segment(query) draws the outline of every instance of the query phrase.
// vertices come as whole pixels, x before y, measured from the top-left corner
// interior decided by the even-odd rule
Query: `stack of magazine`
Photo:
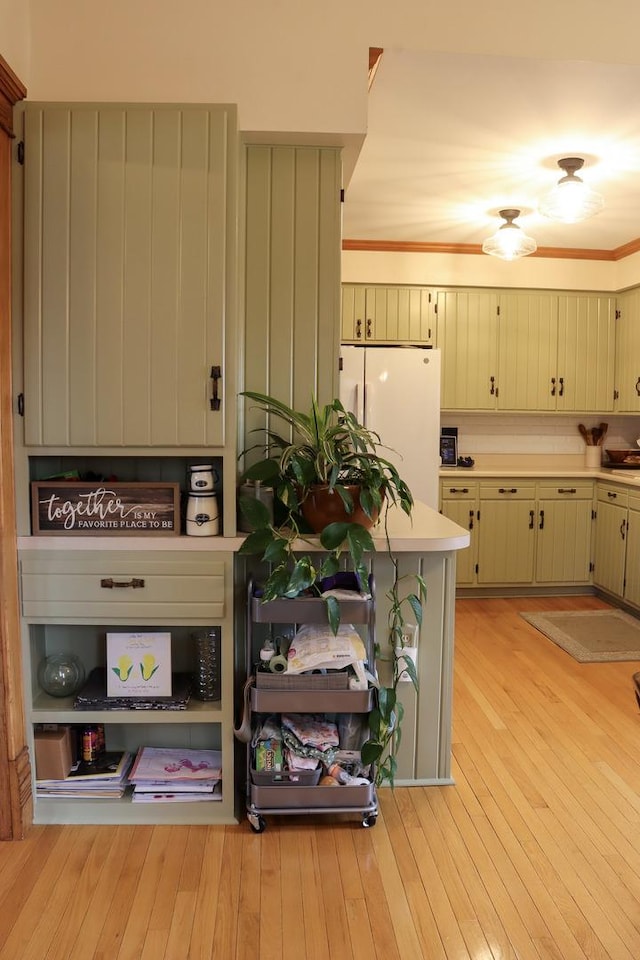
[[[110,798],[122,797],[128,784],[127,776],[133,760],[132,754],[125,751],[105,752],[94,762],[90,764],[80,761],[76,762],[65,779],[36,780],[36,797]]]
[[[134,785],[133,802],[193,802],[222,800],[222,758],[221,751],[146,747],[139,748],[128,779]]]

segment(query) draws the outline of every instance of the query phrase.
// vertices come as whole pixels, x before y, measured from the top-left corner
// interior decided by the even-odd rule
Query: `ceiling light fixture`
[[[584,159],[572,157],[562,159],[557,161],[559,167],[563,170],[565,174],[550,193],[539,202],[539,212],[548,218],[567,223],[574,223],[582,221],[600,212],[604,205],[604,201],[602,196],[589,188],[575,173],[583,167]]]
[[[509,261],[534,253],[537,248],[536,241],[525,234],[519,226],[513,222],[520,214],[520,209],[504,209],[499,211],[499,216],[507,221],[499,227],[496,233],[483,242],[482,249],[484,253]]]

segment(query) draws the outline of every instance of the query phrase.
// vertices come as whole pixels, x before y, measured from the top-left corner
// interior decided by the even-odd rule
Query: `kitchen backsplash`
[[[592,415],[561,416],[457,414],[443,413],[441,417],[441,427],[458,427],[458,455],[475,457],[489,454],[510,455],[584,455],[585,444],[578,430],[578,424],[582,423],[588,428],[607,422],[608,430],[604,446],[614,448],[636,448],[636,438],[640,437],[640,417],[605,414],[600,417]]]

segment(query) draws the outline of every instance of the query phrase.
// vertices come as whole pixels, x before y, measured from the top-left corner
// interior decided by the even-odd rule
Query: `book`
[[[55,780],[36,780],[36,786],[40,786],[61,784],[73,788],[75,784],[98,780],[110,782],[124,781],[133,760],[132,754],[125,751],[113,751],[105,753],[96,759],[95,763],[89,764],[83,761],[76,761],[66,778]]]
[[[145,747],[139,749],[129,776],[129,781],[135,783],[141,781],[194,781],[219,780],[222,775],[222,756],[219,750],[205,750]]]
[[[136,789],[133,794],[132,798],[132,802],[137,803],[157,803],[204,802],[221,801],[222,797],[222,783],[218,780],[212,793],[190,792],[140,792]]]

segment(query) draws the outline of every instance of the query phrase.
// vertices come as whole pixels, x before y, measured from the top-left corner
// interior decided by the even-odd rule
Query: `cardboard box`
[[[73,763],[72,731],[70,726],[61,726],[56,729],[48,729],[34,732],[36,779],[40,780],[51,779],[64,779],[69,773]]]

